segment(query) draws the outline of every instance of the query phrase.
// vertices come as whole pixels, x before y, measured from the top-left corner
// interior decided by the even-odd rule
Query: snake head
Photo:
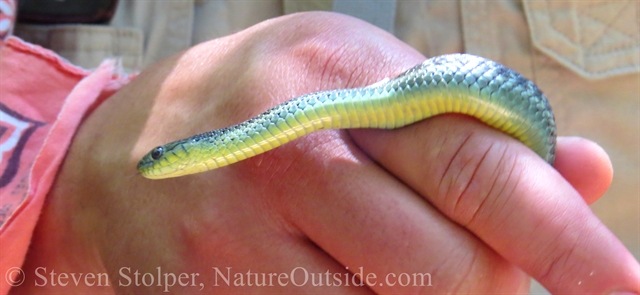
[[[188,153],[183,145],[184,141],[177,141],[165,145],[156,147],[150,151],[138,162],[137,169],[145,178],[154,179],[173,177],[182,175],[180,167],[184,166],[182,162],[184,162]]]

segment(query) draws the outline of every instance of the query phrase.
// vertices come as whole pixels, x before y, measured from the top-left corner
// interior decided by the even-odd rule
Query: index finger
[[[504,134],[489,128],[477,128],[478,121],[461,116],[447,115],[393,131],[373,130],[355,130],[350,133],[357,144],[384,167],[423,196],[444,214],[476,235],[506,259],[534,277],[553,293],[584,294],[588,292],[601,294],[614,291],[639,291],[640,268],[637,262],[621,243],[596,217],[577,191],[555,170],[523,145]]]

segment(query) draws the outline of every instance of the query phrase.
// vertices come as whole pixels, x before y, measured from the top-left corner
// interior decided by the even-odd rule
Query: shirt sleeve
[[[89,112],[127,82],[128,78],[117,74],[117,63],[112,60],[105,61],[94,71],[85,70],[72,65],[51,51],[25,42],[15,37],[9,37],[4,41],[0,41],[0,195],[0,243],[2,250],[0,257],[0,273],[4,274],[6,279],[0,281],[0,294],[7,294],[11,286],[20,284],[24,275],[20,268],[27,252],[30,241],[44,202],[75,133],[82,121]]]

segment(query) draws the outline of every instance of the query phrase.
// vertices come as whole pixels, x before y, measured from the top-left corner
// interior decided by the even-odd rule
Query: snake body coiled
[[[325,91],[299,96],[244,122],[226,128],[210,131],[154,148],[139,161],[138,170],[145,178],[156,179],[174,177],[207,171],[228,165],[265,152],[302,136],[321,129],[372,128],[395,129],[442,113],[458,113],[472,116],[491,126],[508,134],[522,142],[552,165],[555,157],[556,131],[555,120],[547,99],[535,84],[516,72],[498,63],[476,56],[465,54],[450,54],[429,59],[394,78],[384,80],[366,87]]]

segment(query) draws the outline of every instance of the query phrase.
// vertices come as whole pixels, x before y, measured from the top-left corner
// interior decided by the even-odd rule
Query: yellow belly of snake
[[[268,151],[304,135],[320,129],[370,128],[395,129],[442,113],[459,113],[475,117],[485,123],[514,137],[529,147],[552,165],[555,157],[556,129],[554,117],[547,99],[535,84],[514,71],[500,64],[483,58],[465,54],[452,54],[429,59],[394,78],[360,88],[325,91],[300,96],[279,105],[253,118],[233,126],[204,133],[154,148],[140,160],[137,168],[144,177],[152,179],[168,178],[197,173],[225,166]]]

